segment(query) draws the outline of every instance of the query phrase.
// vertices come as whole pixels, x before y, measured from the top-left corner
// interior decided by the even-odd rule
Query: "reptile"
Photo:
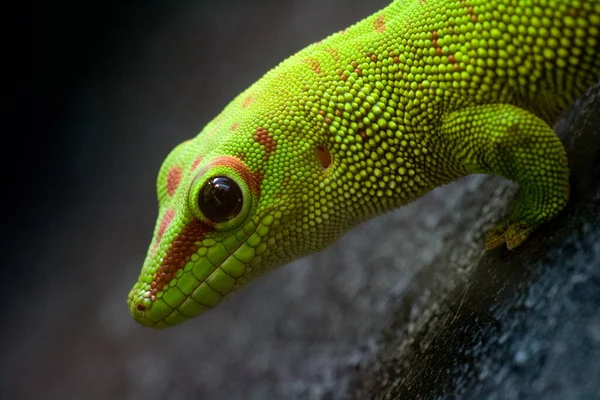
[[[569,166],[564,146],[551,128],[566,108],[600,79],[600,0],[397,0],[373,15],[302,50],[280,63],[238,96],[194,138],[176,146],[161,165],[157,181],[159,216],[140,276],[128,295],[128,305],[133,318],[144,326],[163,328],[184,322],[217,306],[226,296],[269,271],[302,256],[323,249],[356,224],[410,202],[437,187],[473,173],[497,175],[519,184],[520,190],[508,215],[486,233],[485,249],[505,246],[512,250],[524,242],[538,226],[557,216],[569,200]]]

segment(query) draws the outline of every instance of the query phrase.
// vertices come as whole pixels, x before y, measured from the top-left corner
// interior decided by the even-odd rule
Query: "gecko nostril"
[[[136,307],[137,310],[142,312],[146,310],[146,307],[142,304],[138,304]]]

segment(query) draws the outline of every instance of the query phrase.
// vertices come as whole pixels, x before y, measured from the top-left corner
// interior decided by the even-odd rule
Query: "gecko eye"
[[[207,180],[199,193],[198,198],[198,204],[201,212],[208,218],[218,223],[229,221],[238,215],[242,208],[243,202],[243,195],[241,190],[237,183],[228,177],[218,176]]]

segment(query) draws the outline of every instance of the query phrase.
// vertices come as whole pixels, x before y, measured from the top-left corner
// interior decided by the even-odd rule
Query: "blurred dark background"
[[[34,4],[29,11],[6,13],[6,92],[3,155],[5,216],[2,220],[0,306],[4,318],[0,335],[0,398],[91,399],[256,399],[429,398],[519,399],[562,398],[600,399],[600,280],[600,193],[599,94],[574,111],[562,130],[573,163],[574,197],[567,211],[517,252],[482,253],[482,233],[503,211],[514,187],[496,178],[472,177],[434,191],[413,204],[356,228],[329,249],[279,269],[234,295],[210,313],[164,332],[140,327],[130,318],[125,299],[140,270],[156,218],[155,177],[163,159],[176,144],[193,136],[235,96],[286,56],[386,6],[388,0],[136,1],[85,2],[63,1]]]

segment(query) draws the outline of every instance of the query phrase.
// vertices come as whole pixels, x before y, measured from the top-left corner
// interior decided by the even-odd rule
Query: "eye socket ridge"
[[[192,216],[205,222],[221,232],[239,228],[247,219],[251,212],[257,205],[254,200],[260,195],[256,192],[257,184],[256,179],[245,164],[238,159],[230,156],[219,156],[211,160],[196,173],[190,185],[187,200],[187,209]]]
[[[225,175],[216,175],[206,180],[197,195],[197,202],[200,212],[207,218],[216,223],[224,223],[230,221],[239,215],[243,208],[244,202],[244,196],[242,190],[235,180]]]

